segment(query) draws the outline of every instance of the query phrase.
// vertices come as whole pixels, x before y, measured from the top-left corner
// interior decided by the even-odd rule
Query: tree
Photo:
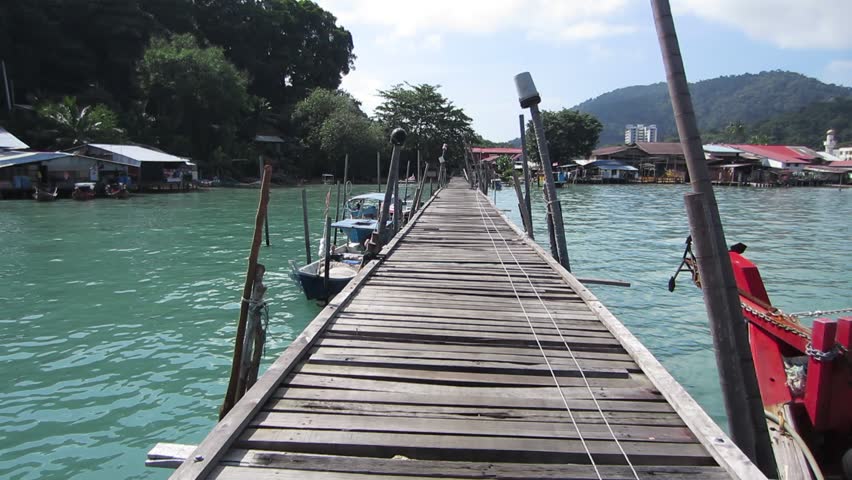
[[[448,160],[457,165],[463,165],[462,155],[465,141],[473,137],[474,133],[470,126],[472,119],[439,92],[440,86],[427,84],[413,85],[407,83],[395,85],[390,90],[380,90],[379,94],[384,100],[375,110],[375,115],[387,133],[398,127],[404,128],[409,135],[404,148],[411,151],[421,150],[427,159],[437,158],[441,153],[442,145],[446,143],[449,149]]]
[[[499,174],[501,180],[506,182],[512,179],[512,173],[514,170],[514,163],[510,157],[506,155],[500,155],[495,161],[497,173]]]
[[[259,100],[247,93],[247,77],[226,59],[221,48],[215,47],[202,48],[190,34],[176,35],[169,40],[154,38],[139,64],[138,84],[145,98],[145,114],[151,116],[156,142],[168,150],[204,162],[210,161],[213,150],[221,146],[227,151],[231,150],[242,122],[250,117]]]
[[[735,122],[730,122],[725,128],[724,132],[726,136],[726,143],[730,143],[739,144],[745,142],[747,135],[746,131],[746,127],[740,120]]]
[[[372,172],[372,159],[374,154],[382,145],[382,132],[380,126],[368,118],[360,108],[359,103],[347,92],[316,88],[310,95],[295,106],[293,117],[293,124],[301,135],[305,148],[301,165],[307,174],[317,175],[326,172],[337,172],[343,158],[346,154],[350,154],[350,176],[353,177],[360,172]]]
[[[54,137],[57,148],[64,148],[90,142],[112,142],[122,138],[123,132],[118,126],[118,117],[114,112],[104,105],[87,106],[79,108],[75,97],[65,97],[61,102],[41,104],[37,109],[38,115],[46,120],[56,129]]]
[[[542,111],[542,120],[552,162],[566,162],[572,159],[588,157],[596,145],[603,126],[593,115],[573,110],[563,109],[559,111]],[[528,148],[528,153],[531,161],[538,162],[539,158],[537,139],[531,122],[529,120],[526,133]]]
[[[348,31],[336,24],[336,18],[313,2],[304,0],[196,0],[197,17],[200,30],[211,42],[222,47],[227,57],[239,67],[250,74],[249,92],[266,98],[276,107],[291,106],[315,88],[336,89],[340,84],[342,76],[348,73],[354,60],[352,36]]]

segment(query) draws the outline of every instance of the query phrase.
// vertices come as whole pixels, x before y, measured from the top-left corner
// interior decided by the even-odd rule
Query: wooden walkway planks
[[[344,478],[638,478],[762,478],[758,471],[625,328],[582,285],[514,227],[482,196],[457,181],[440,191],[384,251],[386,258],[372,262],[316,319],[175,473],[173,478]]]

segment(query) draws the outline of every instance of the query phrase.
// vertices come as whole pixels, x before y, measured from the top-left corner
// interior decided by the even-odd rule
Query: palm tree
[[[66,96],[60,103],[49,103],[39,107],[38,112],[40,116],[49,120],[54,125],[57,145],[61,147],[67,147],[95,141],[110,141],[121,137],[123,131],[119,128],[117,115],[107,107],[103,105],[87,106],[80,108],[75,97]]]

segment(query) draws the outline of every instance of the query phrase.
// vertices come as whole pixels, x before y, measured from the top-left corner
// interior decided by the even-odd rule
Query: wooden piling
[[[521,156],[524,181],[524,203],[527,213],[527,217],[530,221],[530,238],[534,238],[532,234],[531,196],[530,189],[530,172],[526,147],[525,132],[525,124],[524,115],[520,113],[519,118],[520,133],[521,149]]]
[[[512,173],[513,179],[513,184],[518,200],[519,211],[521,215],[524,228],[527,234],[530,238],[534,238],[529,215],[525,205],[525,201],[521,192],[520,181],[517,174],[513,169]]]
[[[264,219],[265,233],[265,242],[267,247],[271,246],[270,245],[269,230],[268,215],[266,215]],[[258,159],[259,163],[259,173],[262,178],[264,168],[262,156],[259,155]]]
[[[370,249],[371,253],[375,254],[380,250],[383,242],[383,237],[386,227],[392,195],[397,174],[402,145],[405,141],[406,133],[402,128],[396,128],[391,135],[391,140],[393,146],[385,195],[380,214],[378,218],[378,226],[371,242]]]
[[[263,324],[264,297],[267,287],[262,283],[266,267],[258,262],[253,284],[245,339],[243,345],[241,368],[237,390],[238,397],[240,397],[256,382],[265,342],[265,328]]]
[[[324,236],[325,240],[324,257],[324,265],[323,280],[324,288],[327,289],[328,287],[330,265],[331,253],[330,229],[331,221],[330,217],[326,216],[325,221],[325,227]]]
[[[335,201],[336,205],[335,222],[338,222],[340,219],[340,213],[341,205],[340,201],[341,191],[341,187],[340,182],[337,182],[337,192]],[[336,245],[337,243],[337,233],[338,229],[334,229],[334,240],[333,244]]]
[[[735,281],[717,204],[708,171],[672,16],[668,0],[652,0],[652,8],[667,77],[668,88],[694,194],[685,195],[689,220],[707,312],[713,337],[717,362],[732,438],[746,455],[769,477],[775,477],[777,473],[750,349],[746,325],[743,321],[737,285]]]
[[[379,193],[381,193],[381,178],[380,157],[380,152],[377,151],[376,161],[377,163],[377,188]]]
[[[311,264],[311,259],[310,236],[307,203],[307,194],[306,189],[302,189],[302,204],[303,216],[304,236],[306,255],[306,264]]]
[[[249,308],[249,299],[251,295],[257,268],[257,262],[262,236],[264,220],[266,216],[269,199],[269,188],[271,173],[271,166],[266,166],[262,177],[259,203],[255,220],[255,226],[249,258],[245,282],[240,304],[240,313],[237,328],[231,374],[224,402],[220,411],[220,419],[224,417],[233,406],[239,398],[237,392],[243,347]]]

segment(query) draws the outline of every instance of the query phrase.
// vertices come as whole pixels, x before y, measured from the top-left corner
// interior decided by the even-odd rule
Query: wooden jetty
[[[315,319],[179,467],[171,478],[261,479],[540,478],[613,479],[656,478],[765,478],[633,335],[585,287],[512,224],[484,196],[457,178],[435,195],[389,245]]]

